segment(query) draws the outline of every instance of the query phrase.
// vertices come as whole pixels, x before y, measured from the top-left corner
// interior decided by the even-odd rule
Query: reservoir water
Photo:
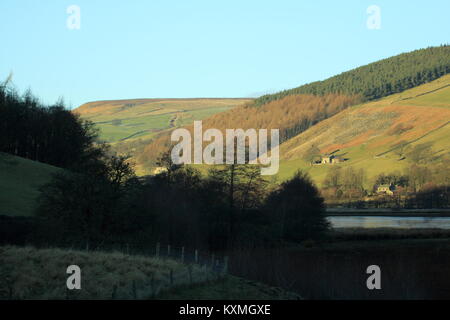
[[[450,229],[450,217],[412,217],[378,216],[329,216],[328,219],[334,228],[397,228],[402,229],[425,228],[429,228]]]

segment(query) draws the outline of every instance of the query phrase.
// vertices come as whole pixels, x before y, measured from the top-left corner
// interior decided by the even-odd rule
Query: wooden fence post
[[[182,248],[181,255],[181,262],[184,263],[185,249],[184,245]]]
[[[196,248],[195,253],[195,263],[198,264],[198,251]]]
[[[152,297],[154,298],[157,294],[155,286],[155,273],[152,273],[151,279],[151,283]]]
[[[189,279],[191,285],[193,284],[192,269],[192,265],[188,265],[188,269]]]
[[[230,257],[226,256],[224,258],[224,266],[223,271],[225,274],[228,273],[228,266],[229,258]]]
[[[138,298],[136,285],[136,281],[134,279],[132,283],[132,289],[133,297],[136,301]]]
[[[117,285],[115,284],[114,283],[111,297],[112,300],[115,300],[117,295]]]
[[[159,258],[160,252],[160,245],[159,241],[156,245],[156,257]]]
[[[171,246],[169,245],[168,244],[167,257],[170,257]]]
[[[211,267],[214,268],[215,255],[213,254],[212,253],[211,262]]]

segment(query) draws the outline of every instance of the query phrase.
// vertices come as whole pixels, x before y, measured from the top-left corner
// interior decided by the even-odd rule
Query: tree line
[[[389,173],[381,173],[374,177],[373,181],[369,190],[365,187],[368,183],[367,174],[365,169],[355,169],[351,167],[346,168],[334,167],[330,168],[324,180],[321,192],[328,204],[344,204],[348,206],[379,208],[381,207],[388,208],[396,207],[411,208],[445,208],[450,206],[450,174],[447,168],[450,164],[450,159],[444,158],[439,163],[435,163],[431,166],[426,164],[416,163],[412,164],[403,170]],[[393,195],[380,194],[376,191],[380,185],[391,185],[395,187]]]
[[[299,172],[290,180],[276,187],[261,177],[259,166],[235,164],[211,168],[207,174],[203,174],[191,166],[173,165],[168,152],[158,159],[158,164],[165,169],[160,175],[138,178],[134,175],[130,164],[120,158],[108,166],[108,175],[60,173],[50,183],[43,187],[37,214],[39,225],[34,234],[34,240],[38,243],[56,243],[63,246],[94,246],[129,244],[134,248],[153,248],[156,242],[168,243],[174,246],[183,246],[213,251],[230,250],[239,247],[273,245],[285,241],[299,242],[308,239],[322,239],[329,227],[325,214],[325,206],[317,188],[306,174]]]
[[[2,152],[64,168],[72,168],[79,167],[91,159],[102,156],[101,149],[96,147],[97,132],[92,123],[81,119],[76,115],[66,109],[62,100],[50,106],[43,105],[29,90],[21,95],[14,89],[9,80],[0,84],[0,152]]]
[[[272,94],[262,96],[254,101],[254,106],[261,106],[276,100],[279,100],[287,96],[302,94],[324,95],[328,94],[359,95],[363,101],[374,100],[424,84],[450,73],[450,45],[442,45],[438,47],[431,47],[402,54],[375,62],[343,73],[322,81],[315,82],[291,89]]]

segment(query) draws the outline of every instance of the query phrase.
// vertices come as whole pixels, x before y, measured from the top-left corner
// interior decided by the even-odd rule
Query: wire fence
[[[18,282],[7,280],[6,292],[0,288],[0,298],[13,299],[17,297],[29,299],[41,299],[50,297],[56,299],[141,299],[156,298],[162,294],[178,288],[188,288],[195,285],[217,281],[225,278],[228,271],[228,257],[183,247],[157,244],[143,248],[124,243],[112,245],[80,246],[53,247],[49,246],[33,247],[12,247],[8,248],[13,261],[19,261],[28,259],[31,251],[33,255],[32,263],[49,270],[57,269],[56,265],[70,265],[75,264],[83,268],[83,276],[86,280],[85,290],[71,290],[65,287],[65,283],[54,277],[52,272],[35,273],[22,279],[13,265],[9,263],[9,268],[3,268],[0,276],[0,280],[21,278]],[[40,283],[45,283],[45,287],[36,287],[32,290],[21,290],[25,287],[30,288]],[[21,267],[19,262],[15,267]],[[153,261],[145,261],[147,258]]]
[[[155,252],[154,256],[158,258],[169,258],[180,262],[186,264],[196,264],[201,266],[206,267],[215,272],[220,273],[228,273],[228,256],[223,256],[212,253],[208,253],[202,252],[196,249],[192,250],[187,249],[184,247],[176,247],[169,245],[162,245],[158,242],[155,247]]]
[[[176,270],[169,268],[163,271],[162,276],[157,280],[153,278],[149,285],[142,286],[151,291],[146,294],[154,297],[177,286],[184,285],[191,285],[205,282],[218,280],[224,277],[228,272],[228,256],[224,256],[212,253],[203,252],[197,249],[193,249],[169,245],[163,245],[157,242],[154,246],[154,251],[146,249],[144,254],[139,250],[134,250],[130,245],[125,245],[123,253],[130,254],[138,254],[146,257],[160,259],[168,259],[176,261],[186,266]],[[146,295],[136,291],[136,284],[133,281],[131,289],[133,300]],[[112,299],[116,299],[116,295],[112,294]],[[193,268],[194,265],[198,268]]]
[[[228,273],[228,267],[229,257],[224,255],[203,251],[182,246],[175,246],[168,244],[161,244],[159,242],[153,245],[153,250],[150,245],[145,248],[134,247],[133,245],[125,244],[119,246],[115,245],[111,247],[103,245],[93,248],[86,247],[86,251],[105,251],[109,252],[118,251],[124,254],[131,255],[138,255],[151,258],[170,259],[186,265],[190,265],[194,264],[213,272],[220,274]]]

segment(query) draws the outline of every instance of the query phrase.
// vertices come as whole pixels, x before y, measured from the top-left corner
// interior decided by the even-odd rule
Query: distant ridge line
[[[141,98],[119,99],[113,99],[99,100],[89,101],[84,103],[79,106],[80,107],[87,104],[99,103],[112,102],[136,101],[150,101],[154,102],[167,101],[173,101],[206,100],[255,100],[255,98],[244,97],[226,98],[215,97],[211,98],[204,97],[202,98]]]

